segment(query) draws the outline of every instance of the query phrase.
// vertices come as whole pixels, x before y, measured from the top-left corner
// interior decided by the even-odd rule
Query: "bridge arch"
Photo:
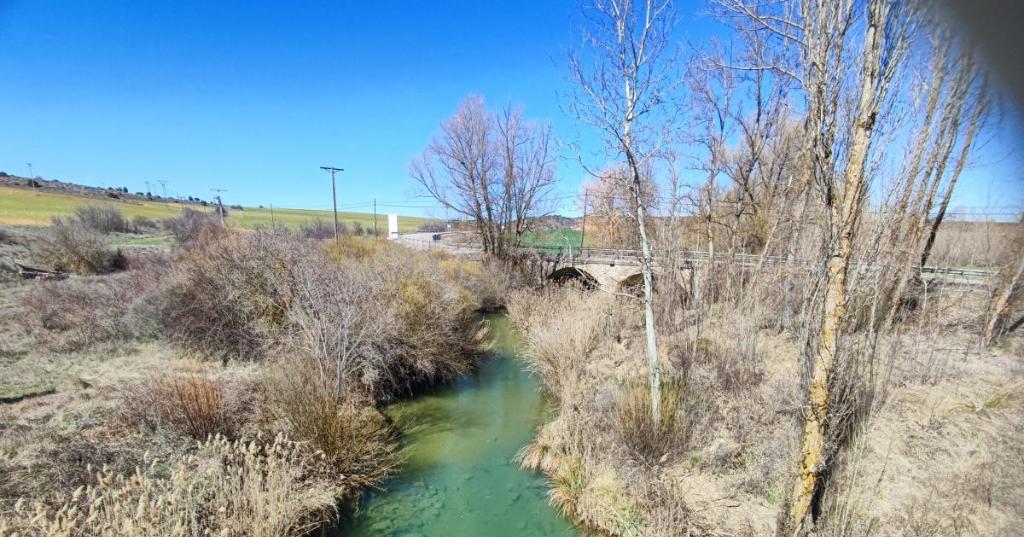
[[[621,280],[618,284],[618,292],[636,296],[640,296],[643,292],[643,273],[635,273]]]
[[[547,280],[560,285],[568,283],[576,283],[586,289],[591,290],[596,289],[600,286],[598,280],[588,272],[579,268],[570,266],[557,269],[547,276]]]

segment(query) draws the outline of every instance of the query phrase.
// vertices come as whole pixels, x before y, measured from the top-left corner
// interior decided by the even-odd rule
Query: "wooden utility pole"
[[[225,189],[210,189],[218,193],[215,198],[217,202],[217,211],[219,215],[220,223],[222,227],[225,225],[225,213],[221,197],[221,193],[228,191]]]
[[[272,203],[269,204],[269,205],[272,224],[272,230],[276,230],[276,224],[274,216],[274,212]]]
[[[375,238],[378,236],[377,223],[377,207],[376,200],[374,197],[373,206],[373,234]]]
[[[339,231],[337,209],[335,176],[336,172],[343,172],[343,169],[331,166],[321,166],[321,170],[329,171],[331,175],[332,188],[333,210],[334,230],[336,245],[340,245]]]

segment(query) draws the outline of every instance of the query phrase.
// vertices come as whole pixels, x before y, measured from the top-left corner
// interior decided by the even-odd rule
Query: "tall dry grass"
[[[79,488],[69,497],[52,506],[45,503],[19,500],[12,511],[0,521],[0,536],[77,537],[81,536],[182,537],[205,535],[272,537],[302,536],[321,524],[323,517],[332,515],[335,510],[333,484],[320,473],[314,472],[316,455],[310,453],[301,445],[279,437],[270,442],[232,442],[217,436],[200,444],[195,454],[186,456],[172,464],[166,475],[162,475],[156,461],[130,475],[119,475],[105,469],[97,472],[93,484]]]

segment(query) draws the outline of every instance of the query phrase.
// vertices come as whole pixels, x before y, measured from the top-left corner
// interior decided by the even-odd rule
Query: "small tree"
[[[669,137],[667,131],[672,125],[671,108],[663,106],[671,100],[678,83],[676,59],[671,46],[670,35],[676,21],[669,0],[593,0],[584,10],[586,21],[583,31],[584,48],[570,55],[570,76],[577,90],[567,105],[569,113],[603,133],[607,153],[624,162],[643,276],[643,300],[647,358],[652,414],[656,424],[660,419],[661,383],[653,304],[653,256],[647,221],[649,208],[644,177],[661,150],[660,141]]]

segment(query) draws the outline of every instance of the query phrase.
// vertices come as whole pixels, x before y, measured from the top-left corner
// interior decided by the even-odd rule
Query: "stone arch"
[[[623,279],[619,282],[617,287],[619,292],[636,296],[640,296],[643,292],[643,273],[635,273]]]
[[[561,285],[572,282],[576,283],[586,289],[591,290],[598,288],[599,284],[598,280],[588,272],[579,268],[570,266],[558,269],[551,273],[546,279],[552,282]]]

